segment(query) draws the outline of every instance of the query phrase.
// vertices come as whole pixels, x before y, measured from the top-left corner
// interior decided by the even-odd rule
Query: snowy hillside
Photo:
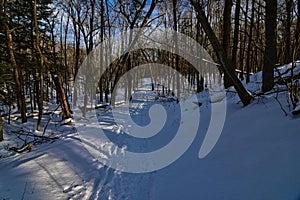
[[[200,107],[187,98],[185,102],[189,105],[183,112],[177,102],[169,97],[159,97],[145,87],[134,94],[128,110],[126,103],[119,105],[114,108],[100,108],[96,110],[96,115],[89,115],[86,119],[74,117],[79,131],[75,132],[73,127],[62,126],[52,121],[47,136],[57,136],[61,138],[44,144],[34,145],[32,151],[19,154],[8,151],[9,146],[15,145],[19,141],[11,131],[11,126],[5,125],[6,131],[5,137],[6,141],[0,143],[0,181],[0,199],[96,199],[126,199],[130,200],[151,199],[155,200],[164,199],[208,199],[213,200],[228,199],[232,200],[247,199],[263,200],[267,199],[278,200],[296,200],[300,198],[300,118],[292,115],[287,102],[287,92],[257,96],[250,106],[243,107],[233,89],[227,92],[227,111],[223,130],[216,144],[205,158],[199,159],[199,152],[210,124],[212,104],[207,90],[197,95],[197,101],[201,103]],[[194,118],[186,118],[185,122],[182,117],[191,116],[199,109],[201,122],[196,122],[199,128],[191,144],[178,159],[163,168],[146,173],[132,173],[122,172],[122,168],[115,170],[109,162],[109,157],[120,154],[125,156],[127,151],[136,152],[151,152],[156,151],[171,143],[182,123],[195,123]],[[155,116],[155,109],[159,110],[158,113],[166,118],[164,126],[158,128],[158,134],[143,137],[144,132],[136,132],[134,123],[140,126],[139,130],[146,126],[151,126],[151,113]],[[259,93],[261,85],[261,74],[252,75],[252,81],[247,87],[252,93]],[[145,163],[135,163],[139,166],[152,168],[156,163],[150,159],[145,159]],[[113,144],[105,139],[99,139],[98,125]],[[187,136],[176,144],[180,145],[190,139],[187,132]],[[32,120],[23,127],[30,130],[30,125],[36,119]],[[16,129],[22,126],[15,120],[13,124]],[[48,121],[45,115],[44,123]],[[288,116],[281,110],[287,111]],[[151,127],[152,130],[158,127]],[[80,113],[79,108],[76,113]]]

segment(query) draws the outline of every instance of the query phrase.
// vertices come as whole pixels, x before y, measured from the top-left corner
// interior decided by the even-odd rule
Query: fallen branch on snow
[[[20,148],[13,147],[9,148],[9,150],[14,151],[18,153],[22,153],[28,150],[29,153],[32,149],[33,145],[33,144],[30,143],[30,144],[24,146]]]

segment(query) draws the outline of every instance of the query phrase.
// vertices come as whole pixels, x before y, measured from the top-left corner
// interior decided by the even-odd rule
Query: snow
[[[300,104],[298,104],[292,112],[294,115],[298,115],[300,112]]]
[[[158,184],[156,194],[153,199],[194,199],[198,197],[205,199],[299,199],[300,176],[299,169],[300,163],[298,159],[300,152],[298,141],[300,139],[299,132],[296,127],[299,127],[299,119],[285,118],[276,105],[274,100],[268,99],[262,104],[253,104],[241,110],[233,105],[228,108],[229,109],[222,135],[217,144],[210,154],[202,160],[196,160],[197,151],[203,136],[199,135],[195,140],[196,144],[191,147],[178,162],[166,169],[161,170],[156,180]]]
[[[289,64],[278,67],[277,66],[278,72],[276,69],[274,73],[275,77],[276,77],[280,75],[284,78],[289,77],[291,73],[293,66],[292,62],[291,64],[290,62]],[[300,73],[300,61],[296,61],[295,64],[295,66],[293,70],[294,75],[296,75]],[[277,73],[279,72],[280,74]]]
[[[40,132],[35,132],[35,119],[30,119],[28,123],[22,124],[13,119],[12,125],[4,124],[5,130],[5,141],[0,143],[0,199],[126,199],[130,200],[149,199],[208,199],[212,200],[227,199],[255,199],[259,200],[269,199],[276,200],[300,198],[300,137],[299,130],[300,118],[292,115],[286,99],[286,93],[280,93],[277,98],[289,115],[285,116],[275,98],[275,94],[257,96],[250,106],[243,107],[233,88],[228,92],[226,97],[221,93],[215,91],[210,98],[207,90],[197,95],[197,99],[186,98],[184,102],[178,104],[174,101],[165,101],[161,98],[155,98],[157,94],[146,87],[135,92],[131,102],[125,103],[112,107],[99,108],[93,112],[89,112],[86,118],[80,118],[80,109],[74,109],[74,118],[77,129],[76,133],[73,126],[61,126],[55,117],[51,122],[46,132],[47,136],[60,136],[59,140],[42,144],[34,145],[31,152],[19,154],[7,150],[9,146],[21,146],[22,142],[11,131],[22,128],[40,135]],[[166,159],[164,164],[160,169],[155,161],[158,157],[150,157],[139,163],[134,160],[122,160],[121,167],[116,169],[109,159],[115,156],[127,156],[128,152],[155,152],[171,144],[176,137],[181,124],[191,126],[196,123],[198,131],[195,136],[191,135],[192,131],[186,131],[186,136],[175,142],[178,148],[174,148],[161,158],[167,158],[177,155],[169,164]],[[226,113],[224,126],[220,127],[222,131],[218,138],[208,138],[210,149],[199,155],[208,136],[207,131],[211,125],[213,105],[226,102]],[[261,73],[251,77],[251,83],[246,86],[253,93],[259,93],[261,86]],[[149,173],[134,173],[122,172],[124,166],[142,168]],[[157,114],[166,119],[163,123],[159,121],[153,121]],[[196,113],[200,114],[200,122],[191,117]],[[182,150],[180,145],[192,143]],[[192,102],[202,102],[201,107],[197,106]],[[44,116],[43,123],[47,122],[49,116]],[[154,132],[147,132],[145,127],[150,128]],[[103,131],[104,135],[99,133],[99,126]]]

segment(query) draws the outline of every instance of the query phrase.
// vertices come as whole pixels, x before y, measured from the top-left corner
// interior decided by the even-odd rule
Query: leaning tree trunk
[[[54,68],[51,68],[50,71],[51,76],[54,82],[58,98],[58,102],[60,103],[62,111],[62,120],[67,119],[72,117],[71,115],[72,113],[69,102],[68,101],[67,96],[63,87],[63,83],[61,79],[61,76],[59,75],[58,74]],[[55,45],[56,45],[54,37],[54,28],[51,32],[52,36],[52,42],[53,58],[54,66],[57,66],[57,61]],[[75,74],[77,74],[78,68],[76,67],[79,62],[79,50],[78,52],[78,58],[76,57],[75,66]],[[77,46],[76,48],[76,56],[77,56]]]
[[[205,14],[203,10],[199,4],[196,0],[190,0],[195,9],[198,13],[198,17],[201,23],[203,28],[207,35],[215,51],[220,63],[223,70],[226,75],[232,82],[232,83],[236,90],[244,106],[247,106],[251,101],[253,97],[251,95],[245,88],[242,84],[238,78],[238,77],[231,73],[228,67],[228,60],[225,55],[224,51],[219,42],[214,32],[211,27]]]
[[[59,100],[60,106],[61,104],[62,114],[62,118],[63,120],[68,119],[72,117],[72,113],[69,102],[68,101],[65,91],[63,87],[63,83],[60,75],[57,74],[53,68],[50,72],[55,85],[57,94],[60,96]]]

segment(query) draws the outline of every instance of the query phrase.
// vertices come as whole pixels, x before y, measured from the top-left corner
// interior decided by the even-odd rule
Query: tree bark
[[[56,90],[57,95],[59,96],[58,101],[60,103],[62,111],[62,119],[64,120],[72,117],[72,112],[69,103],[67,99],[67,96],[63,87],[63,83],[60,76],[58,74],[54,68],[51,68],[50,71],[51,76],[54,82],[54,83]],[[53,52],[52,57],[54,64],[54,66],[57,66],[57,60],[56,51],[55,44],[56,46],[54,31],[54,25],[52,31],[51,29],[52,39],[52,48]],[[77,73],[76,68],[77,67],[76,62],[77,62],[79,58],[74,58],[76,59],[75,66],[75,73]],[[75,51],[77,52],[77,48]]]
[[[248,29],[248,19],[247,21],[249,10],[249,0],[246,0],[246,6],[244,14],[244,20],[245,18],[244,25],[244,31],[241,31],[241,36],[240,34],[241,40],[243,35],[243,39],[241,47],[239,56],[240,58],[240,67],[239,69],[243,72],[244,72],[245,66],[244,67],[245,57],[245,53],[247,36],[246,30]],[[243,80],[244,80],[244,73],[240,73],[240,79]],[[242,36],[242,32],[244,32],[243,34]]]
[[[16,61],[13,48],[14,45],[12,37],[12,30],[10,30],[6,20],[7,20],[7,16],[6,11],[7,7],[6,6],[7,1],[5,0],[6,1],[1,1],[0,6],[0,18],[2,22],[2,26],[3,26],[5,32],[7,49],[10,61],[13,68],[15,84],[17,95],[16,93],[17,98],[17,102],[21,112],[22,123],[23,123],[27,122],[26,109],[26,105],[24,96],[22,90],[22,83],[20,80],[20,75],[21,77]]]
[[[247,106],[251,101],[253,97],[250,94],[235,75],[236,74],[231,74],[229,69],[228,68],[228,60],[225,55],[223,50],[216,36],[209,23],[203,10],[200,5],[195,1],[197,0],[190,0],[190,1],[199,15],[198,16],[201,23],[216,53],[222,68],[224,72],[231,80],[244,106]]]
[[[104,40],[105,26],[104,11],[105,9],[104,4],[104,0],[101,0],[100,3],[101,14],[100,19],[101,26],[100,35],[100,41],[104,46],[103,42]],[[104,94],[103,87],[105,79],[101,78],[99,82],[99,92],[100,98],[99,100],[102,104],[103,100],[103,92]],[[103,48],[100,48],[100,55],[101,53],[100,60],[100,75],[104,67],[104,60],[102,54],[103,56]]]
[[[72,117],[72,111],[71,111],[69,103],[65,93],[65,91],[63,87],[63,83],[61,78],[53,69],[51,72],[52,79],[54,80],[54,85],[55,83],[57,93],[60,95],[59,101],[61,105],[62,113],[62,120],[64,120]]]
[[[274,85],[274,68],[276,64],[277,60],[277,52],[276,47],[277,49],[276,34],[276,30],[277,22],[276,24],[277,14],[277,1],[271,0],[266,0],[266,16],[265,23],[266,29],[265,36],[266,40],[265,49],[263,73],[263,81],[262,92],[266,92],[272,89]]]
[[[176,76],[176,85],[177,95],[177,99],[180,100],[180,80],[179,73],[177,73],[180,71],[179,66],[179,62],[178,47],[177,34],[174,35],[175,47],[175,53],[176,53],[174,62],[175,68],[175,70],[178,72],[174,75]],[[177,0],[172,0],[173,8],[173,15],[174,31],[176,32],[178,31],[177,12]]]
[[[292,61],[291,46],[291,14],[293,2],[292,0],[287,0],[286,3],[286,15],[287,15],[285,27],[285,53],[284,62],[287,63],[291,62]]]
[[[228,63],[232,62],[229,60],[231,56],[230,55],[230,49],[231,31],[231,17],[232,3],[233,5],[232,0],[225,0],[225,5],[223,15],[223,43],[222,41],[225,56],[228,60]],[[226,75],[224,77],[224,82],[225,88],[232,86],[232,82],[230,78]],[[228,69],[232,75],[233,74],[236,73],[235,72],[231,64],[228,65]]]
[[[231,59],[232,68],[235,72],[235,70],[237,67],[237,55],[239,39],[239,30],[240,22],[239,24],[240,16],[240,10],[241,0],[237,0],[236,3],[235,13],[235,17],[234,34],[233,44],[232,55],[232,61]]]
[[[44,57],[42,52],[40,48],[40,40],[38,27],[37,14],[37,0],[34,0],[33,14],[34,20],[34,27],[36,39],[36,42],[35,47],[37,51],[38,56],[38,60],[40,67],[39,73],[40,85],[38,99],[38,106],[39,114],[38,112],[37,130],[40,131],[41,129],[41,123],[43,111],[43,107],[44,91]]]
[[[3,135],[3,128],[2,123],[2,121],[3,123],[2,118],[0,114],[0,142],[4,140]]]
[[[295,46],[296,52],[296,59],[298,60],[300,57],[300,50],[299,52],[300,48],[299,50],[300,44],[300,12],[298,12],[297,17],[297,22],[295,34],[296,42]],[[300,0],[298,0],[297,3],[297,10],[300,11]]]
[[[246,83],[248,83],[250,82],[251,60],[251,56],[254,56],[251,53],[252,49],[251,51],[253,39],[254,17],[255,11],[255,1],[252,1],[252,5],[251,18],[249,34],[248,43],[247,52],[246,69]]]

